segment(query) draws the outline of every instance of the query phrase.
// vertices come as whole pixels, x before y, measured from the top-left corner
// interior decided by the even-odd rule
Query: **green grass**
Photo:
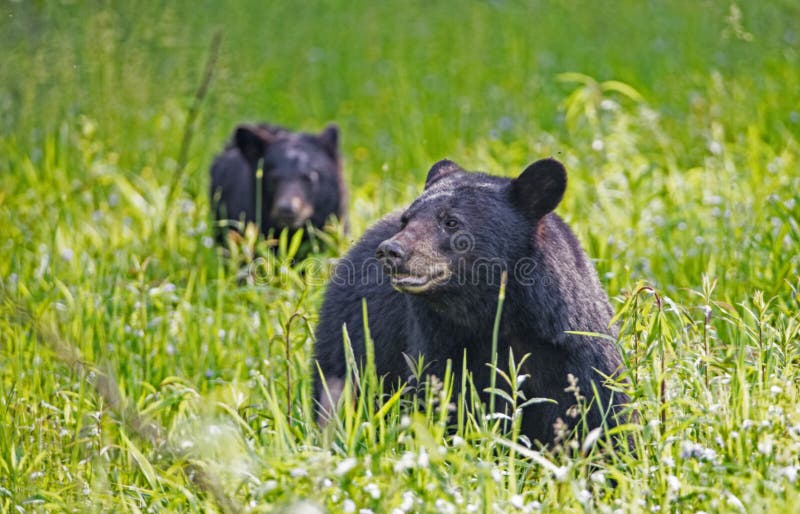
[[[242,2],[223,7],[213,2],[142,2],[126,4],[39,2],[8,3],[0,7],[0,297],[0,511],[253,511],[496,512],[794,512],[800,500],[800,299],[800,35],[796,2],[490,2]],[[375,404],[355,395],[338,420],[322,431],[315,424],[310,394],[313,333],[329,263],[381,215],[404,205],[419,192],[428,166],[445,155],[468,167],[513,177],[535,159],[553,155],[566,163],[571,183],[558,212],[570,222],[597,265],[604,287],[614,300],[638,423],[625,428],[641,450],[604,456],[601,446],[585,454],[568,445],[553,453],[531,453],[478,414],[458,409],[456,434],[445,429],[451,392],[469,389],[469,384],[433,383],[424,397]],[[350,201],[351,236],[333,233],[333,248],[300,271],[282,262],[257,263],[257,283],[238,286],[237,269],[210,245],[207,168],[236,122],[263,120],[316,131],[332,120],[341,125]],[[210,91],[201,106],[180,189],[171,196],[185,125],[213,35],[221,29],[224,38]],[[374,394],[380,380],[368,368],[358,373],[362,392]],[[497,380],[517,380],[514,371],[498,370]]]

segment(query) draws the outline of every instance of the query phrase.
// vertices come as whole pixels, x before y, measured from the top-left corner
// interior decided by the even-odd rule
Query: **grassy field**
[[[800,6],[795,2],[628,1],[351,2],[143,2],[20,2],[0,5],[0,430],[0,512],[207,512],[800,512],[800,308]],[[463,419],[456,433],[446,429],[448,387],[434,386],[419,404],[350,402],[338,422],[321,431],[315,424],[310,393],[313,334],[329,264],[373,222],[416,197],[431,163],[446,156],[469,168],[513,177],[535,159],[552,155],[565,162],[571,182],[558,212],[571,224],[595,263],[619,316],[620,340],[639,423],[625,428],[638,443],[639,452],[563,447],[548,453],[531,452],[481,416]],[[209,238],[208,165],[237,122],[262,120],[315,131],[331,120],[340,124],[350,196],[351,235],[336,233],[322,266],[288,265],[288,259],[260,267],[254,284],[238,285],[236,263],[222,259]],[[211,82],[193,124],[189,115],[215,33],[223,35]],[[376,378],[365,370],[361,390],[374,396]],[[195,128],[185,159],[180,155],[187,124]]]

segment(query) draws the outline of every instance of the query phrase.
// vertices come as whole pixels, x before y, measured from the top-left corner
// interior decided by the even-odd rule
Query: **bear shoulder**
[[[553,212],[544,217],[535,229],[532,242],[533,252],[532,256],[537,264],[538,285],[528,289],[527,304],[530,319],[536,320],[541,326],[541,331],[556,342],[585,341],[585,337],[570,335],[566,331],[579,331],[612,334],[616,331],[610,324],[613,314],[608,298],[600,283],[596,269],[574,233],[564,220]]]

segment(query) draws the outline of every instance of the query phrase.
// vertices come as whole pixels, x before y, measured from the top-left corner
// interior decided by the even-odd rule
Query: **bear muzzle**
[[[421,293],[447,281],[451,275],[449,267],[446,263],[428,259],[424,256],[418,255],[411,251],[396,236],[382,242],[378,247],[375,254],[395,290],[408,293]]]
[[[313,215],[314,210],[313,206],[299,193],[291,190],[285,192],[281,191],[276,195],[277,199],[270,214],[270,216],[279,228],[285,228],[296,229],[304,225],[307,220]]]

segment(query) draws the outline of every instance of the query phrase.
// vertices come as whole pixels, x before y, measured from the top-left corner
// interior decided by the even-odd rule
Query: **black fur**
[[[241,230],[246,224],[257,222],[257,210],[256,172],[259,160],[263,165],[260,233],[266,236],[271,229],[289,228],[291,232],[308,224],[320,229],[333,214],[343,221],[346,214],[346,194],[341,173],[338,128],[331,124],[319,134],[295,133],[275,125],[238,125],[231,140],[222,153],[216,156],[211,167],[211,202],[214,216],[219,226],[216,232],[218,242],[223,244],[228,229]]]
[[[613,313],[593,267],[569,228],[552,210],[560,201],[566,186],[566,172],[559,162],[549,159],[532,164],[515,180],[467,172],[448,160],[436,164],[429,173],[424,193],[404,212],[391,214],[376,223],[337,265],[325,295],[316,334],[315,358],[327,381],[341,381],[346,373],[341,325],[346,324],[357,360],[364,357],[362,298],[366,299],[370,330],[375,346],[375,368],[393,384],[408,379],[410,372],[402,354],[424,355],[430,372],[441,377],[448,359],[459,372],[465,348],[468,368],[479,391],[489,386],[492,335],[502,271],[506,271],[508,279],[498,344],[498,365],[506,371],[509,348],[513,349],[517,363],[524,354],[531,353],[523,372],[531,376],[522,384],[527,397],[551,398],[559,403],[537,403],[524,409],[522,433],[546,445],[554,440],[553,426],[558,417],[571,427],[578,421],[566,413],[575,402],[574,392],[566,392],[568,373],[577,378],[581,394],[594,403],[586,418],[589,429],[600,426],[605,418],[602,410],[616,410],[628,400],[604,387],[602,375],[613,376],[621,370],[621,360],[614,343],[602,338],[570,334],[567,330],[616,335],[609,325]],[[317,376],[314,396],[326,410],[330,409]],[[618,420],[611,415],[604,420],[612,427]],[[599,390],[599,398],[594,398],[592,384]]]

